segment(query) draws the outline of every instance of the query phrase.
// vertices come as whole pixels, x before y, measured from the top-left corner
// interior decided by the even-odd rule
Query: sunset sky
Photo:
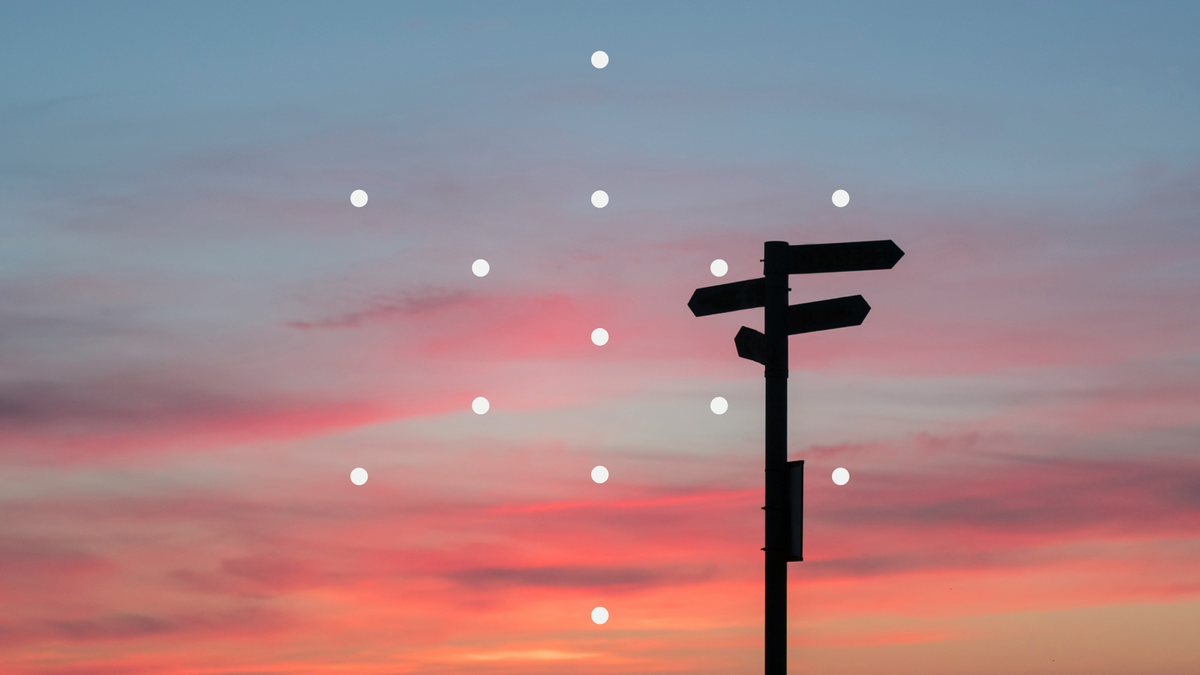
[[[0,674],[9,675],[749,674],[763,672],[763,369],[734,350],[738,327],[762,328],[761,310],[694,318],[686,304],[694,288],[760,276],[764,240],[801,244],[893,238],[906,254],[894,270],[791,277],[791,303],[862,294],[873,308],[862,326],[791,337],[789,458],[807,460],[805,561],[789,564],[789,672],[822,675],[1191,675],[1200,672],[1200,90],[1200,3],[206,2],[5,2],[0,5]],[[708,268],[718,257],[730,267],[720,280]]]

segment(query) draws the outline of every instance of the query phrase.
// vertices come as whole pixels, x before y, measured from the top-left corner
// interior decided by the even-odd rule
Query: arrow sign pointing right
[[[788,306],[787,314],[787,326],[789,335],[861,325],[871,308],[861,295],[833,299]],[[735,344],[739,356],[769,366],[770,354],[766,337],[759,331],[743,326],[735,337]]]
[[[891,269],[905,253],[891,240],[878,240],[874,241],[789,246],[789,274],[800,274]]]
[[[696,289],[687,304],[696,317],[765,306],[766,286],[764,277],[749,280]]]
[[[861,325],[871,308],[861,295],[857,295],[789,306],[787,310],[788,335]]]

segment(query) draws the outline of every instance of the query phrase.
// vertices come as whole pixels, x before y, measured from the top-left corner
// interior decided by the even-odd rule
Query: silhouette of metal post
[[[779,240],[764,243],[764,273],[766,288],[764,315],[764,328],[768,349],[768,361],[765,371],[765,675],[787,675],[787,579],[789,511],[787,461],[788,303],[789,244]]]
[[[760,307],[764,308],[764,334],[743,325],[733,340],[739,356],[763,364],[765,380],[765,601],[765,675],[787,675],[787,561],[802,561],[803,503],[803,460],[787,462],[787,419],[788,335],[792,335],[861,325],[871,307],[858,295],[788,306],[789,275],[891,269],[904,254],[891,240],[791,246],[785,241],[764,242],[764,277],[696,289],[687,305],[696,317]]]

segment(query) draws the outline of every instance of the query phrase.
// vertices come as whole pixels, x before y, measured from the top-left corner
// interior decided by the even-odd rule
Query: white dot
[[[723,277],[728,271],[728,265],[723,259],[715,259],[710,266],[710,270],[713,275],[717,277]]]
[[[490,269],[489,263],[485,260],[479,259],[473,263],[471,268],[476,277],[483,277],[487,275]]]
[[[591,337],[592,342],[597,346],[601,346],[606,344],[609,338],[608,332],[602,328],[597,328],[592,332]]]
[[[832,476],[833,482],[838,485],[845,485],[848,481],[850,476],[847,469],[839,467],[833,471]]]
[[[483,397],[478,397],[473,400],[471,408],[476,414],[482,415],[489,411],[490,406],[489,401]]]
[[[591,203],[597,208],[603,208],[608,204],[609,200],[608,194],[604,191],[598,190],[591,195]]]
[[[605,483],[609,476],[609,471],[603,466],[595,466],[591,472],[591,476],[594,482],[599,483]]]
[[[352,482],[356,485],[364,485],[368,478],[368,474],[366,470],[360,467],[352,470],[350,476]]]
[[[846,206],[849,201],[849,196],[847,191],[839,189],[834,192],[832,196],[832,201],[835,206],[840,208]]]
[[[594,623],[599,624],[604,624],[609,619],[609,612],[603,607],[595,607],[591,613],[591,617]]]
[[[603,69],[609,64],[609,56],[603,51],[595,51],[591,57],[591,62],[594,67],[598,69]]]
[[[711,400],[710,407],[712,412],[718,415],[724,414],[728,409],[728,403],[726,399],[722,397],[716,397]]]
[[[351,202],[353,206],[362,208],[361,207],[365,206],[368,200],[368,194],[363,190],[359,189],[353,191],[351,195]]]

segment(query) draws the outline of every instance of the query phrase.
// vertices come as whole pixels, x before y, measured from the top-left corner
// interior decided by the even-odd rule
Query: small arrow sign
[[[765,306],[766,286],[764,277],[749,280],[696,289],[687,304],[696,317]]]
[[[794,305],[789,306],[787,312],[787,326],[789,335],[861,325],[871,308],[860,294],[846,297]]]
[[[769,366],[769,351],[765,335],[756,330],[743,326],[735,337],[735,343],[739,357],[755,361],[765,366]]]
[[[788,246],[790,258],[788,274],[800,274],[891,269],[905,253],[891,240]]]

